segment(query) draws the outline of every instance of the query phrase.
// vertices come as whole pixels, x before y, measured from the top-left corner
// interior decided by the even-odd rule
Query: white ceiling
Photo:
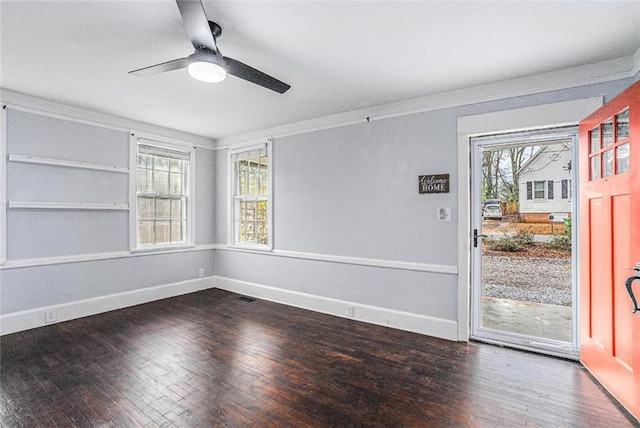
[[[220,84],[205,84],[189,78],[185,69],[148,77],[130,76],[127,71],[190,55],[192,51],[175,1],[13,1],[1,0],[1,88],[133,120],[155,124],[216,139],[420,96],[630,56],[640,48],[640,1],[497,2],[493,1],[444,2],[430,1],[204,1],[206,15],[224,28],[218,44],[223,54],[249,64],[293,86],[284,96],[230,76]]]

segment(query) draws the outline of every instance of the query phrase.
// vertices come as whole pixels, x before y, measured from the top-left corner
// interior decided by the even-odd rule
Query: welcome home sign
[[[439,193],[450,193],[450,174],[437,174],[435,175],[422,175],[418,177],[419,192],[420,194]]]

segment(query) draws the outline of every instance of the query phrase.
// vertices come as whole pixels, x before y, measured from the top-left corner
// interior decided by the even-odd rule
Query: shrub
[[[533,242],[534,233],[528,229],[521,229],[514,234],[505,234],[504,237],[495,240],[491,239],[486,242],[487,247],[491,250],[497,251],[516,252],[525,251]]]
[[[562,234],[564,235],[558,235],[553,237],[550,242],[546,243],[547,247],[554,250],[566,251],[570,251],[572,247],[572,240],[570,235]]]
[[[516,252],[520,252],[525,250],[527,245],[526,245],[514,235],[507,234],[502,238],[494,240],[494,239],[487,240],[486,243],[487,247],[491,250],[497,251]]]
[[[572,247],[572,218],[565,218],[564,223],[565,228],[563,234],[559,235],[553,237],[550,242],[546,243],[547,248],[555,250],[564,251],[571,251]]]
[[[521,229],[515,234],[514,239],[516,240],[523,244],[524,246],[528,246],[532,244],[533,242],[534,237],[534,233],[529,229]]]
[[[568,217],[564,219],[564,224],[565,228],[564,229],[564,234],[567,236],[571,237],[572,235],[572,218],[570,217]]]

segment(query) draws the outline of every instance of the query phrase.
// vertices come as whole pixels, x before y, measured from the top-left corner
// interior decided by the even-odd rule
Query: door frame
[[[468,341],[470,336],[470,305],[471,253],[472,240],[471,235],[471,208],[470,157],[471,153],[470,138],[474,136],[527,129],[537,129],[572,125],[576,125],[584,118],[603,105],[603,96],[593,97],[561,102],[545,104],[460,117],[457,119],[458,149],[457,180],[458,206],[458,270],[457,299],[457,340],[462,341]]]
[[[530,351],[569,358],[577,360],[579,356],[579,319],[578,276],[579,272],[577,251],[579,234],[573,232],[572,237],[572,299],[572,341],[568,343],[557,340],[538,337],[481,327],[482,322],[481,245],[477,248],[471,245],[471,288],[470,321],[471,327],[470,338]],[[481,197],[482,167],[482,150],[488,148],[511,147],[525,145],[543,145],[561,141],[571,141],[571,165],[576,165],[578,146],[578,125],[567,126],[505,133],[490,135],[470,137],[471,153],[471,229],[480,231],[482,226]],[[573,229],[577,231],[580,223],[577,186],[578,170],[574,167],[571,171],[572,198],[571,202]]]

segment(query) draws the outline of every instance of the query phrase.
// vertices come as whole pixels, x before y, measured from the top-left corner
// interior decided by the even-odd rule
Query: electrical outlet
[[[45,324],[47,324],[52,323],[57,321],[57,311],[54,307],[49,309],[45,310],[44,319]]]
[[[354,306],[348,306],[347,309],[347,316],[353,318],[354,316]]]
[[[198,271],[198,276],[199,278],[203,278],[205,274],[205,272],[204,268],[200,268]]]

